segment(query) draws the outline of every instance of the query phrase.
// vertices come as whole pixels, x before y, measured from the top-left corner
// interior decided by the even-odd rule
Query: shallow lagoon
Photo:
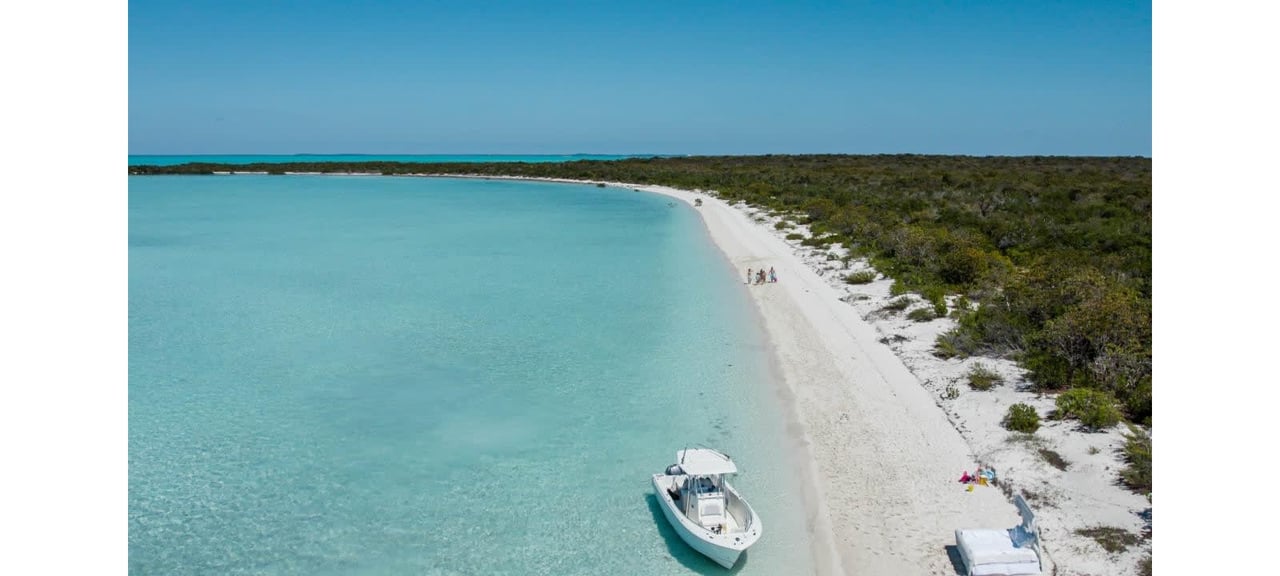
[[[812,572],[804,524],[777,396],[770,379],[766,346],[739,277],[712,245],[693,208],[650,194],[577,185],[458,179],[320,176],[131,177],[129,187],[129,544],[131,573],[458,574],[725,574],[677,539],[650,495],[649,475],[663,469],[684,444],[705,443],[731,453],[744,473],[735,482],[764,518],[766,535],[739,566],[741,575]]]

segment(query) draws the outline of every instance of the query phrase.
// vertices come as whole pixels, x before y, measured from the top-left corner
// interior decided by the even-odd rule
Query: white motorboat
[[[729,483],[726,476],[738,473],[736,466],[728,456],[712,448],[678,450],[676,462],[667,468],[666,473],[653,475],[653,485],[665,516],[674,529],[688,545],[726,568],[731,568],[743,553],[758,540],[762,533],[763,524],[750,506]]]

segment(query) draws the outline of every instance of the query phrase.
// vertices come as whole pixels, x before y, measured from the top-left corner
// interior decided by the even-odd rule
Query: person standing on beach
[[[747,284],[750,284],[752,281],[752,269],[748,267],[746,279],[747,277]]]
[[[769,272],[769,282],[772,283],[776,283],[777,279],[775,271],[773,267],[770,267]]]

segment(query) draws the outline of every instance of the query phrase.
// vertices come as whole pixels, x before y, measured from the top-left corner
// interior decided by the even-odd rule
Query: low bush
[[[774,228],[777,230],[781,230],[793,227],[791,223],[785,220],[781,220],[774,224]]]
[[[788,240],[802,240],[806,237],[802,234],[798,233],[788,233],[785,238]]]
[[[926,322],[938,318],[931,308],[921,308],[912,311],[906,315],[911,320],[918,322]]]
[[[849,284],[866,284],[875,280],[878,275],[877,272],[870,270],[866,270],[849,274],[845,276],[844,281]]]
[[[901,297],[889,302],[883,309],[888,311],[899,312],[910,306],[911,300],[905,297]]]
[[[983,391],[989,390],[994,386],[1003,382],[1002,376],[981,364],[975,364],[970,370],[967,375],[969,386],[973,389]]]
[[[1116,399],[1108,392],[1083,388],[1075,388],[1062,393],[1055,401],[1056,409],[1054,415],[1056,419],[1071,418],[1079,419],[1084,426],[1094,431],[1116,425],[1121,420],[1121,413],[1117,405]]]
[[[944,288],[940,286],[932,285],[922,289],[921,294],[924,299],[932,304],[935,316],[940,317],[946,316],[947,312],[947,306],[945,300],[946,292]]]
[[[1061,471],[1067,471],[1069,464],[1060,454],[1053,450],[1045,448],[1039,448],[1038,451],[1043,460],[1055,468]]]
[[[1075,531],[1077,535],[1088,537],[1096,541],[1103,549],[1112,554],[1122,552],[1139,543],[1141,537],[1117,527],[1098,526],[1091,528],[1082,528]]]
[[[826,247],[836,240],[833,236],[816,236],[801,240],[801,245],[815,247]]]
[[[1010,406],[1006,415],[1003,420],[1002,424],[1005,429],[1013,431],[1031,434],[1037,431],[1040,425],[1040,419],[1038,414],[1034,407],[1024,403],[1018,403]]]
[[[1123,451],[1127,466],[1120,471],[1120,476],[1125,485],[1135,492],[1144,493],[1150,493],[1152,488],[1152,464],[1151,439],[1149,435],[1139,428],[1129,425],[1129,433],[1125,434],[1126,441]]]
[[[936,357],[947,359],[959,357],[966,357],[970,354],[966,353],[965,342],[966,336],[957,329],[953,329],[939,335],[935,341],[935,347],[933,353]]]

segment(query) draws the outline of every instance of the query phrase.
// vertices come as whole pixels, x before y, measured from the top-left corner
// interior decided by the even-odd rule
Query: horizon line
[[[295,156],[435,156],[450,157],[473,156],[514,156],[537,157],[571,156],[682,157],[750,157],[773,156],[939,156],[984,157],[1004,157],[1008,158],[1027,157],[1117,158],[1153,158],[1148,154],[986,154],[962,153],[883,152],[771,152],[749,153],[593,153],[589,152],[563,153],[429,153],[413,152],[359,153],[345,152],[246,153],[229,152],[225,153],[129,153],[128,156],[180,157],[185,156],[260,156],[264,157]]]

